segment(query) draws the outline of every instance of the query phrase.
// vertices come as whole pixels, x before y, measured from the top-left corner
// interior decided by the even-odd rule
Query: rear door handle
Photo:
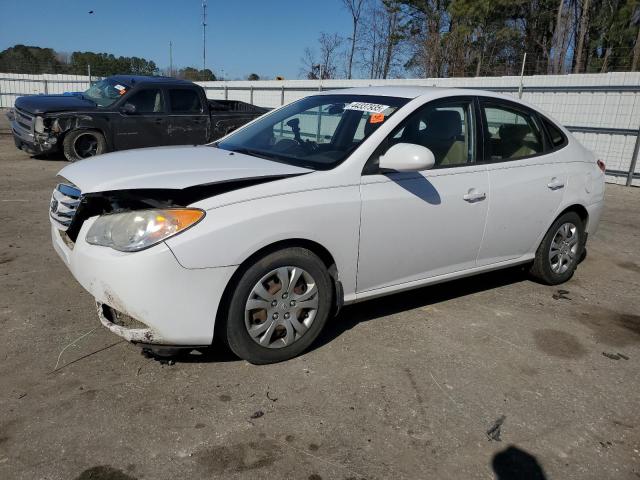
[[[470,203],[475,203],[473,202],[481,201],[486,199],[486,193],[482,192],[478,192],[475,188],[472,188],[463,197],[464,200]]]
[[[547,184],[547,187],[552,190],[556,190],[564,188],[564,182],[554,177],[555,178],[552,178],[551,182]]]
[[[157,118],[153,121],[157,124],[162,124],[164,121],[164,119],[162,118]]]

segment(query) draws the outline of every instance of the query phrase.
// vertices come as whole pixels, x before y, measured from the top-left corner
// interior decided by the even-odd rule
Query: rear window
[[[184,89],[171,89],[169,92],[171,111],[174,113],[202,113],[202,107],[200,99],[198,95],[194,90]]]
[[[551,142],[554,148],[560,147],[564,145],[566,141],[566,137],[559,128],[549,121],[543,118],[543,122],[549,134]]]

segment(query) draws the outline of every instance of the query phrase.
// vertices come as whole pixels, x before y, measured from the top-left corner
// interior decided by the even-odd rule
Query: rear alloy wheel
[[[240,279],[231,300],[225,331],[228,345],[235,354],[251,363],[260,364],[272,363],[289,359],[302,353],[316,339],[327,320],[332,302],[332,285],[330,276],[324,264],[314,253],[302,248],[292,248],[269,254],[247,269]]]
[[[583,254],[586,237],[582,220],[575,212],[567,212],[558,218],[547,232],[537,251],[531,271],[532,275],[543,282],[552,285],[563,283],[571,278]]]
[[[104,136],[100,132],[93,130],[75,130],[67,134],[64,139],[63,146],[64,153],[67,160],[72,161],[80,160],[98,155],[106,151],[106,142]]]

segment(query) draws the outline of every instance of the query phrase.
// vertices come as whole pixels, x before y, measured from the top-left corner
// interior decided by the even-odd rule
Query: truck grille
[[[67,230],[71,223],[78,207],[81,197],[81,191],[75,187],[71,185],[60,183],[56,187],[53,192],[50,205],[50,216],[54,224],[59,229],[63,231]]]
[[[14,109],[16,122],[23,128],[31,133],[33,126],[33,116],[17,108]]]

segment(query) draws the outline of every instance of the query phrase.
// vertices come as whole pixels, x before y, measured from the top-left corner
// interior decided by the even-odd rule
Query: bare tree
[[[337,34],[327,34],[322,32],[319,39],[320,53],[320,58],[323,74],[323,78],[335,78],[337,70],[337,57],[339,53],[339,50],[344,40]]]
[[[356,49],[356,45],[358,32],[357,31],[362,12],[362,7],[366,0],[341,0],[351,15],[352,19],[352,31],[350,53],[349,53],[347,69],[347,78],[352,79],[352,70],[354,54]]]
[[[589,27],[589,18],[590,0],[582,0],[582,5],[580,19],[580,24],[578,36],[578,41],[576,49],[576,58],[574,68],[574,73],[581,73],[583,66],[583,58],[585,41]]]
[[[364,14],[364,24],[368,27],[362,34],[361,63],[362,71],[371,78],[387,78],[397,71],[402,50],[402,46],[405,38],[404,33],[406,23],[400,0],[378,0],[369,4]]]
[[[639,27],[633,50],[633,58],[632,63],[631,70],[634,71],[638,70],[640,59],[640,29]],[[636,26],[640,25],[640,5],[638,5],[634,11],[631,20],[631,25]]]
[[[317,57],[315,50],[309,47],[305,48],[303,56],[301,60],[302,66],[302,75],[309,79],[330,79],[336,77],[337,67],[337,59],[343,40],[338,34],[327,34],[322,32],[318,40],[320,53]]]

